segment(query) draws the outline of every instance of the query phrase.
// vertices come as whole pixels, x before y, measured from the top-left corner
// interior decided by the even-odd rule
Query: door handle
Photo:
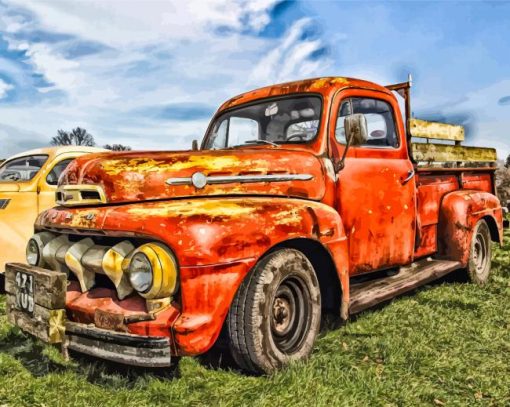
[[[402,185],[405,185],[414,177],[415,173],[414,169],[408,170],[407,177],[401,181]]]

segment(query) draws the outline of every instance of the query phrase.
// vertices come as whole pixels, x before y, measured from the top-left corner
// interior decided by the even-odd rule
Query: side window
[[[241,117],[233,116],[224,120],[214,129],[211,140],[211,149],[222,149],[228,147],[245,144],[244,143],[249,140],[255,140],[259,139],[259,127],[258,122],[252,119]]]
[[[367,122],[368,139],[365,145],[369,146],[398,147],[398,138],[396,134],[393,110],[389,103],[381,100],[368,98],[352,98],[343,102],[340,108],[337,120],[335,135],[337,140],[342,144],[346,144],[344,126],[344,118],[351,113],[360,113],[364,114]]]
[[[346,144],[345,132],[344,121],[346,116],[352,115],[351,108],[351,103],[350,99],[343,101],[341,105],[337,119],[335,131],[335,137],[338,142],[342,144]]]
[[[63,171],[66,169],[70,162],[74,160],[74,159],[70,158],[72,159],[66,159],[56,164],[47,176],[46,180],[47,184],[56,186],[58,183],[59,178]]]
[[[221,121],[221,122],[214,130],[212,138],[212,144],[211,148],[214,149],[221,149],[226,147],[226,143],[227,131],[229,123],[229,119],[228,119]]]

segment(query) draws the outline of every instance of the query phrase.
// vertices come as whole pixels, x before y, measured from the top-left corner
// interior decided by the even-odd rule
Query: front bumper
[[[94,327],[94,326],[71,322],[67,322],[65,338],[67,347],[72,350],[95,357],[127,365],[143,367],[167,367],[171,365],[170,339],[167,337],[151,337],[111,331]]]
[[[114,329],[106,329],[96,326],[100,321],[108,325],[118,317],[125,318],[123,314],[108,312],[113,306],[120,308],[118,303],[114,304],[111,298],[112,290],[105,290],[111,296],[90,298],[91,293],[85,293],[73,299],[75,293],[68,289],[74,285],[68,283],[66,274],[21,264],[7,264],[6,271],[7,311],[8,320],[25,332],[47,343],[54,344],[62,344],[69,349],[95,357],[123,364],[142,367],[166,367],[171,365],[172,345],[169,328],[157,318],[149,321],[116,324]],[[83,317],[88,316],[68,307],[79,299],[87,299],[95,304],[102,317],[95,323],[87,320],[78,322],[65,320],[76,312]],[[178,312],[170,307],[168,312],[174,315]],[[135,309],[127,314],[141,315]],[[97,307],[102,302],[106,308]],[[160,313],[159,317],[166,317]]]

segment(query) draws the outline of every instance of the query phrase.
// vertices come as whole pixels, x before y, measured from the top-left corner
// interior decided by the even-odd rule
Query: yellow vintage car
[[[28,151],[9,158],[0,167],[0,231],[0,290],[3,290],[3,276],[5,264],[9,262],[25,262],[25,251],[26,243],[33,233],[33,225],[38,214],[45,210],[55,206],[55,193],[59,177],[62,172],[73,159],[81,155],[104,151],[99,148],[79,146],[66,146],[64,147],[51,147]]]

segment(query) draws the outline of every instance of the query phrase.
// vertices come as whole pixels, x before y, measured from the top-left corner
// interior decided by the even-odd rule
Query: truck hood
[[[85,191],[90,184],[100,186],[104,195],[104,203],[111,204],[199,196],[240,195],[265,195],[298,197],[319,200],[323,197],[325,189],[324,178],[324,170],[320,160],[312,154],[304,151],[254,148],[242,150],[185,151],[165,152],[136,152],[99,154],[80,157],[70,164],[61,179],[60,190],[72,190],[74,185],[78,191],[82,185]]]

